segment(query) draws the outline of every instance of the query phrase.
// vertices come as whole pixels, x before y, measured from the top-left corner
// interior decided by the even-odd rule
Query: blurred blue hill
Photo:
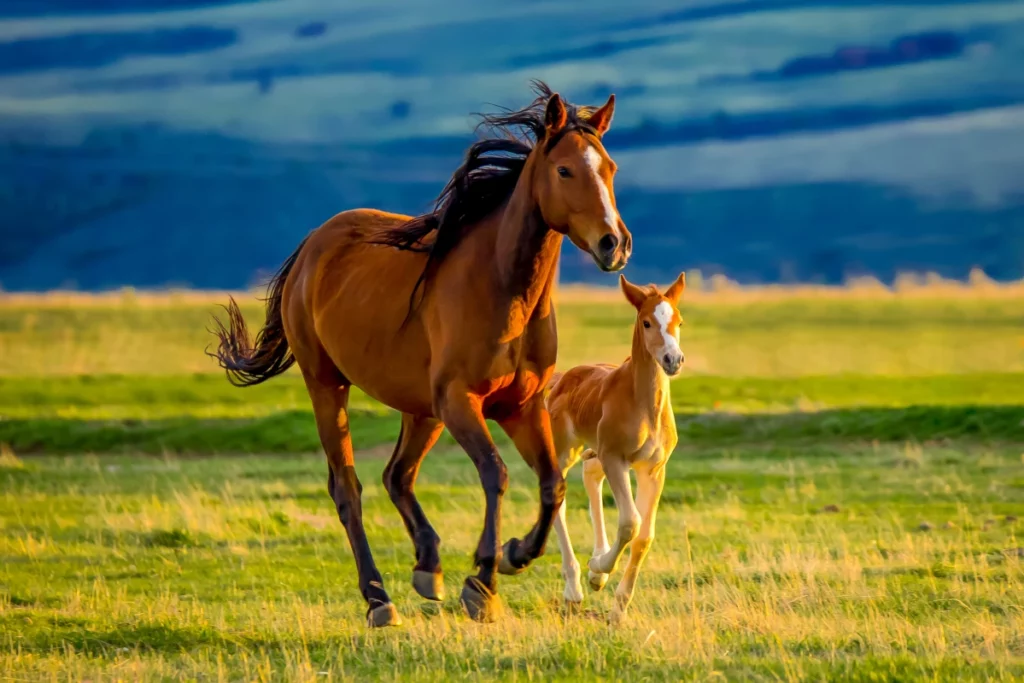
[[[0,0],[0,286],[8,290],[134,286],[240,287],[274,269],[304,234],[338,211],[366,205],[415,214],[427,208],[473,136],[472,113],[491,105],[520,106],[530,98],[528,79],[539,76],[573,101],[598,104],[614,91],[620,99],[607,146],[621,167],[616,186],[621,212],[636,237],[631,276],[664,281],[684,267],[720,272],[745,282],[838,281],[852,275],[872,274],[886,280],[903,270],[929,270],[960,278],[976,265],[997,279],[1024,278],[1024,2],[833,0],[709,0],[681,2],[481,2],[130,0]],[[610,282],[580,255],[566,248],[562,279]]]

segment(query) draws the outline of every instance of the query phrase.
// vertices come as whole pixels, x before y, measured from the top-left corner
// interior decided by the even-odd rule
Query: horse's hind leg
[[[443,424],[437,419],[420,417],[404,414],[399,438],[394,451],[383,473],[383,483],[401,516],[415,547],[416,563],[413,573],[413,588],[423,597],[430,600],[443,600],[444,590],[441,564],[438,550],[440,539],[426,517],[416,498],[413,490],[422,460],[437,440],[443,429]]]
[[[319,435],[329,463],[328,489],[335,504],[339,518],[346,530],[354,556],[359,577],[360,590],[368,605],[367,620],[371,627],[401,624],[401,618],[383,587],[383,579],[374,562],[363,525],[361,502],[362,487],[355,473],[353,451],[349,427],[347,408],[350,385],[333,381],[328,382],[304,373],[309,394],[312,400]]]

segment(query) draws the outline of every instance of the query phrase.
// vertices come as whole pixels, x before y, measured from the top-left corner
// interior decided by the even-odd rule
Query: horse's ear
[[[601,107],[592,113],[588,119],[588,123],[596,130],[599,136],[602,136],[609,128],[611,124],[614,112],[615,104],[615,95],[611,94],[606,104]]]
[[[628,281],[625,276],[620,274],[619,283],[620,281],[620,287],[626,298],[632,306],[638,310],[641,308],[646,298],[646,291],[641,287],[633,284]]]
[[[682,272],[669,288],[665,291],[665,297],[674,304],[678,303],[686,287],[685,276],[685,272]]]
[[[545,125],[549,136],[558,132],[566,125],[567,119],[567,113],[565,105],[562,99],[558,93],[553,93],[549,99],[546,107],[545,118]]]

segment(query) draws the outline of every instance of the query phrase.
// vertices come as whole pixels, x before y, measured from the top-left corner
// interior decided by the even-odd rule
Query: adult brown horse
[[[414,589],[426,599],[441,600],[443,588],[438,538],[412,491],[420,465],[445,425],[476,466],[486,496],[485,524],[474,558],[479,573],[466,579],[460,599],[472,619],[493,620],[500,606],[495,572],[517,573],[540,555],[565,492],[543,394],[555,366],[557,339],[551,296],[563,234],[592,257],[603,271],[621,270],[631,253],[631,236],[618,215],[612,187],[615,165],[600,142],[613,117],[614,95],[601,108],[573,107],[538,81],[536,101],[524,109],[482,118],[495,136],[476,142],[441,194],[433,212],[415,218],[367,209],[342,212],[311,233],[288,259],[269,285],[266,322],[253,344],[236,303],[229,302],[227,327],[217,321],[218,358],[234,385],[259,384],[298,363],[311,397],[319,435],[329,463],[328,488],[352,546],[371,627],[401,623],[372,557],[362,521],[361,486],[355,472],[347,409],[351,385],[402,413],[401,433],[382,479],[415,545]],[[506,470],[484,420],[495,419],[540,478],[540,517],[525,538],[500,545],[500,505],[508,483]]]

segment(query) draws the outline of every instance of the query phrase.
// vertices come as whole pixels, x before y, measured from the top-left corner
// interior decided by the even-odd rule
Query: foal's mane
[[[504,109],[496,114],[478,114],[480,120],[476,131],[485,131],[485,136],[468,147],[463,164],[456,170],[435,201],[433,210],[374,236],[370,241],[404,250],[429,254],[427,262],[410,296],[409,315],[413,311],[416,294],[428,279],[433,271],[472,228],[503,205],[512,194],[525,166],[527,159],[540,140],[544,140],[546,151],[551,149],[568,131],[579,130],[598,136],[587,120],[596,108],[565,103],[568,120],[559,133],[545,140],[545,112],[548,101],[553,93],[547,84],[535,79],[531,86],[537,97],[527,106],[518,110]]]

